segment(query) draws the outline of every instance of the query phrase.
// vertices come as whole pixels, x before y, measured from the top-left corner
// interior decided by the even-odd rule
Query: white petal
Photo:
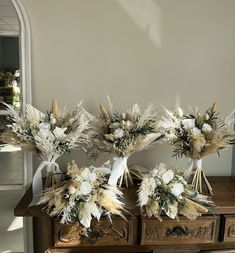
[[[91,183],[85,182],[83,182],[80,187],[80,193],[84,195],[87,195],[91,192],[92,188],[90,184]]]
[[[162,175],[162,179],[165,184],[168,184],[174,177],[174,172],[170,169],[169,169]]]

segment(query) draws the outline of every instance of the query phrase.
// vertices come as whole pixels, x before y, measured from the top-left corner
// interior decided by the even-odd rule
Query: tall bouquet
[[[153,107],[150,105],[145,111],[141,112],[138,104],[134,104],[130,109],[125,112],[120,112],[114,108],[109,98],[109,109],[107,110],[101,104],[100,109],[101,113],[96,117],[94,117],[92,128],[90,132],[90,148],[89,152],[93,155],[96,155],[100,152],[105,152],[110,153],[115,157],[111,174],[109,180],[109,185],[117,185],[118,180],[120,179],[119,185],[121,185],[124,178],[127,187],[132,181],[127,165],[128,157],[135,152],[140,151],[148,147],[158,139],[157,128],[156,115],[153,111]]]
[[[93,217],[99,220],[102,215],[108,215],[111,220],[111,215],[117,215],[122,217],[123,204],[119,199],[123,194],[114,186],[107,185],[107,178],[100,168],[96,168],[92,166],[80,168],[73,162],[68,164],[66,176],[59,184],[45,190],[38,204],[44,205],[44,207],[53,218],[55,216],[60,218],[62,223],[68,223],[75,222],[80,223],[84,228],[89,228]]]
[[[83,143],[87,143],[88,141],[85,132],[89,127],[90,116],[81,106],[80,102],[72,113],[66,113],[65,109],[61,111],[58,108],[56,100],[53,100],[51,110],[46,114],[42,113],[30,104],[26,105],[26,112],[24,116],[10,105],[5,104],[5,105],[10,113],[9,119],[11,123],[1,136],[1,140],[5,143],[21,147],[24,150],[30,151],[39,156],[42,161],[35,174],[33,180],[33,190],[34,198],[31,204],[36,204],[38,197],[37,195],[43,190],[41,175],[42,171],[46,166],[47,174],[45,187],[50,187],[58,179],[54,175],[61,172],[56,161],[60,156],[78,147]]]
[[[229,123],[216,112],[215,107],[215,103],[211,107],[202,114],[197,110],[194,112],[187,114],[184,113],[180,107],[177,111],[172,111],[166,110],[166,114],[159,122],[159,129],[165,136],[165,140],[174,146],[174,156],[179,157],[185,156],[191,158],[192,162],[189,171],[190,175],[194,169],[194,175],[192,181],[193,187],[200,192],[202,192],[202,180],[203,180],[210,194],[212,194],[212,189],[206,177],[202,168],[202,158],[212,153],[219,153],[220,150],[225,148],[234,143],[235,137],[235,132],[229,129]]]
[[[154,216],[160,219],[161,215],[165,213],[168,216],[173,219],[177,218],[179,214],[187,217],[188,219],[193,220],[205,213],[214,205],[210,198],[206,196],[200,194],[196,191],[191,188],[180,174],[176,173],[174,170],[167,168],[165,164],[160,164],[147,174],[144,175],[138,191],[138,201],[142,211],[143,215],[150,217]]]

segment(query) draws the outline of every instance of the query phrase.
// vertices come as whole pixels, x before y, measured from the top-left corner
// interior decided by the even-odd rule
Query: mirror
[[[19,52],[19,38],[16,36],[0,36],[0,101],[10,104],[17,108],[20,108],[20,75]],[[3,104],[0,108],[4,109]]]
[[[0,101],[11,105],[21,110],[21,103],[22,99],[21,90],[21,81],[20,70],[21,66],[20,51],[20,26],[17,14],[13,5],[10,0],[0,0]],[[10,190],[9,186],[11,185],[15,187],[18,185],[20,190],[20,187],[23,183],[23,154],[21,150],[8,146],[1,149],[0,156],[0,189],[7,185]],[[1,102],[0,106],[0,133],[2,132],[8,123],[8,113],[5,109],[5,106]]]

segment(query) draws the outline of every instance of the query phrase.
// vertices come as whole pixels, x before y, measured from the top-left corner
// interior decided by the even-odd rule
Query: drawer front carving
[[[227,215],[224,217],[225,219],[224,236],[223,241],[226,242],[235,242],[235,215]]]
[[[180,217],[180,221],[172,220],[164,217],[162,222],[157,219],[142,218],[141,244],[145,245],[149,245],[170,244],[168,243],[174,244],[211,243],[215,242],[217,239],[217,230],[219,223],[219,217],[213,216],[203,216],[194,221],[191,221],[183,217]]]
[[[87,231],[87,236],[82,234],[81,228],[79,225],[71,224],[62,224],[58,222],[54,222],[54,247],[64,247],[83,246],[122,245],[133,245],[133,232],[134,218],[132,217],[126,220],[119,218],[114,218],[111,223],[105,218],[101,218],[100,222],[94,221],[92,222],[91,229]]]

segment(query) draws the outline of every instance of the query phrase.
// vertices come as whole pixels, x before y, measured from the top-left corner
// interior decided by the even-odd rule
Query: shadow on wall
[[[160,20],[160,9],[159,5],[152,0],[144,0],[146,1],[138,0],[128,0],[130,1],[123,0],[119,0],[117,1],[120,5],[135,23],[140,27],[143,32],[147,34],[150,39],[157,48],[161,48]]]

